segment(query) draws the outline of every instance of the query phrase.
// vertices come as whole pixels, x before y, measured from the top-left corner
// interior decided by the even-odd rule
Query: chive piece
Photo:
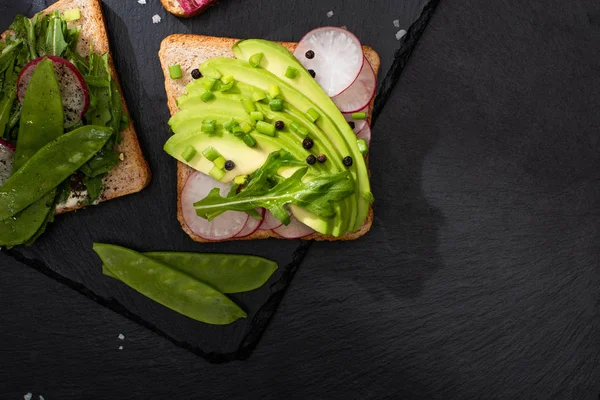
[[[256,141],[251,134],[246,134],[243,138],[244,143],[249,147],[253,147],[256,146],[257,142]]]
[[[255,121],[263,121],[264,119],[264,115],[260,112],[258,111],[254,111],[256,112],[251,112],[250,115],[251,119]]]
[[[195,148],[190,145],[186,147],[182,154],[182,158],[187,162],[189,162],[196,156],[197,152]]]
[[[263,53],[258,53],[253,55],[252,55],[249,60],[250,65],[255,68],[257,68],[260,64],[264,55]]]
[[[250,113],[256,111],[256,107],[254,103],[251,99],[245,98],[241,100],[241,102],[246,112]]]
[[[296,78],[298,74],[298,70],[296,68],[289,66],[288,65],[287,71],[286,69],[285,75],[287,78],[292,79]]]
[[[253,100],[258,102],[259,101],[264,100],[267,96],[265,92],[261,90],[257,90],[253,92]]]
[[[205,120],[201,123],[204,125],[204,124],[212,126],[216,129],[217,125],[217,121],[215,120]]]
[[[269,92],[271,99],[273,99],[277,98],[281,95],[281,91],[279,87],[280,86],[274,85],[269,88]]]
[[[236,129],[235,128],[239,126],[239,124],[235,119],[231,118],[231,119],[223,124],[224,129],[228,131],[232,132]]]
[[[366,112],[354,112],[356,113],[352,113],[352,119],[355,120],[366,120]]]
[[[226,159],[222,156],[220,156],[213,161],[214,165],[220,169],[223,169],[225,165]]]
[[[307,128],[294,122],[290,125],[290,129],[291,131],[304,137],[307,137],[309,133]]]
[[[75,21],[80,19],[81,17],[81,13],[79,8],[75,8],[64,11],[63,16],[64,20],[67,22]]]
[[[222,179],[226,173],[223,169],[221,169],[216,166],[215,166],[209,171],[209,175],[218,181]]]
[[[222,92],[230,90],[235,84],[235,80],[233,80],[226,84],[222,84],[220,88],[218,89]]]
[[[310,108],[307,112],[306,114],[309,119],[314,123],[320,118],[320,114],[315,110],[312,108]]]
[[[171,79],[179,79],[182,77],[182,73],[181,66],[178,64],[177,64],[169,67],[169,72]]]
[[[221,80],[223,84],[228,84],[234,81],[234,77],[231,75],[227,75],[223,77],[222,76]]]
[[[211,146],[210,146],[203,150],[202,154],[211,162],[221,156],[219,152]]]
[[[275,135],[275,126],[266,122],[260,121],[258,121],[256,125],[256,131],[257,131],[262,134],[274,137]]]
[[[246,175],[240,175],[234,178],[234,183],[238,185],[242,185],[246,183],[248,176]]]
[[[252,131],[253,127],[248,122],[244,121],[242,121],[241,125],[240,123],[240,127],[242,131],[242,132],[246,134]]]
[[[366,154],[367,154],[369,149],[368,148],[367,142],[363,139],[358,139],[357,142],[358,148],[361,154],[365,155]]]
[[[214,79],[218,80],[222,78],[222,74],[217,70],[218,71],[215,71]]]
[[[201,131],[207,133],[212,133],[216,131],[216,125],[214,125],[207,123],[203,123],[201,127]]]
[[[213,99],[214,99],[214,95],[211,91],[207,90],[201,96],[201,100],[206,103]]]
[[[274,99],[269,102],[270,109],[273,111],[282,111],[284,107],[284,104],[282,99]]]
[[[204,88],[208,90],[212,90],[214,87],[217,81],[216,79],[209,77],[205,77],[203,80],[202,84]]]

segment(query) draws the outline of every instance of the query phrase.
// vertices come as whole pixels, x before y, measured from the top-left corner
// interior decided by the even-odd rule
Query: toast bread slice
[[[129,117],[129,125],[126,129],[121,131],[122,140],[117,149],[122,155],[122,161],[108,173],[104,180],[104,190],[99,201],[105,201],[141,191],[150,183],[151,173],[140,147],[132,120]],[[95,52],[100,54],[109,53],[109,65],[112,77],[118,85],[124,110],[128,117],[129,114],[114,65],[112,55],[109,48],[109,41],[100,2],[99,0],[61,0],[42,11],[46,13],[57,11],[63,11],[79,7],[82,17],[76,21],[69,22],[69,27],[77,26],[81,29],[77,49],[78,53],[84,56],[88,55],[91,47]],[[77,200],[87,197],[87,193],[72,193],[69,199],[71,204],[61,204],[57,206],[56,214],[61,214],[86,207]],[[4,32],[2,37],[8,33]]]
[[[177,106],[176,99],[186,93],[185,87],[193,81],[190,72],[206,60],[217,57],[235,57],[231,49],[239,39],[183,34],[176,34],[163,39],[159,54],[165,78],[165,85],[170,113],[173,115],[179,111]],[[195,235],[187,226],[183,218],[180,199],[181,192],[188,178],[196,170],[178,161],[177,185],[178,195],[178,218],[184,231],[196,242],[213,242]],[[315,233],[302,239],[324,241],[354,240],[364,235],[370,230],[373,220],[373,208],[371,207],[368,215],[362,227],[358,230],[340,237]],[[252,235],[242,238],[232,238],[226,240],[247,240],[273,238],[285,239],[271,231],[258,230]],[[380,59],[377,53],[370,47],[364,45],[364,54],[371,64],[376,74],[380,67]],[[169,65],[180,64],[183,72],[183,78],[175,80],[170,78],[169,71]],[[286,42],[279,43],[293,52],[298,43]],[[368,120],[370,124],[374,99],[369,108]]]
[[[184,10],[179,3],[178,0],[160,0],[166,10],[172,14],[178,17],[186,18],[190,18],[195,16],[203,12],[208,8],[216,4],[214,3],[210,3],[199,9],[195,12],[191,14],[186,14]]]

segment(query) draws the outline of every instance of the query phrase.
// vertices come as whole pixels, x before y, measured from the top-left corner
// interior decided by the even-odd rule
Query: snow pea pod
[[[97,153],[104,145],[112,135],[112,129],[104,127],[92,126],[84,126],[59,137],[42,148],[32,157],[0,187],[0,221],[13,216],[54,189],[70,176]]]
[[[185,273],[198,280],[204,282],[223,293],[240,293],[254,290],[264,285],[278,267],[275,262],[256,256],[197,253],[164,252],[150,252],[143,255],[179,271]],[[119,279],[107,269],[103,268],[103,274]]]
[[[175,311],[198,321],[216,325],[225,325],[247,316],[245,312],[224,294],[184,273],[176,270],[134,251],[118,246],[106,244],[95,243],[93,248],[107,268],[120,280],[132,288],[149,298]]]

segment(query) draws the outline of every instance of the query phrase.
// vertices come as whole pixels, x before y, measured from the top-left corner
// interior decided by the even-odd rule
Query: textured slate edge
[[[98,295],[83,285],[59,274],[50,268],[42,260],[29,259],[14,249],[4,252],[12,258],[61,283],[101,305],[125,317],[173,343],[177,346],[185,349],[213,363],[222,363],[237,360],[244,360],[250,357],[276,312],[277,308],[294,276],[310,249],[312,242],[304,242],[294,251],[292,262],[284,268],[284,272],[279,280],[271,285],[272,292],[267,301],[258,311],[251,324],[251,328],[242,341],[238,351],[230,353],[208,353],[186,342],[179,341],[152,324],[133,313],[115,299],[107,299]],[[398,80],[411,54],[440,0],[432,0],[424,8],[419,19],[407,30],[406,38],[400,48],[396,51],[393,64],[387,72],[380,86],[374,108],[372,121],[373,125],[387,103]]]

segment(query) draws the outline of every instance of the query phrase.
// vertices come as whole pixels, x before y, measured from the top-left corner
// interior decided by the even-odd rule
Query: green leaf
[[[86,177],[83,179],[83,183],[86,187],[88,194],[89,198],[92,203],[99,199],[103,191],[103,185],[102,176],[98,176],[94,177]]]

